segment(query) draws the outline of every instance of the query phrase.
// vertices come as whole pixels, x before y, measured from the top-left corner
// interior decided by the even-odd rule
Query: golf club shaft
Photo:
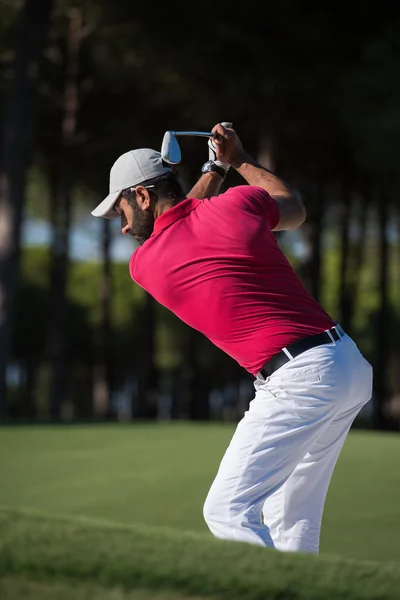
[[[219,135],[211,132],[191,131],[171,131],[171,133],[175,136],[188,136],[209,137],[216,137]]]

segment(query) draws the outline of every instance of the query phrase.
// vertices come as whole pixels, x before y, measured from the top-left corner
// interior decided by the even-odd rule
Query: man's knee
[[[262,522],[261,517],[261,507],[240,505],[235,502],[227,503],[222,502],[220,498],[216,498],[212,496],[207,497],[203,510],[204,518],[212,534],[217,538],[227,540],[247,542],[252,544],[270,547],[274,547],[274,545],[268,529]]]
[[[206,500],[203,507],[203,516],[205,521],[211,532],[215,537],[223,539],[229,539],[233,535],[229,535],[230,529],[229,506],[225,506],[215,498],[209,495]]]

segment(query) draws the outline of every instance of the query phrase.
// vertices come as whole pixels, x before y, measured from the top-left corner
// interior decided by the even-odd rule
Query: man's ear
[[[141,210],[146,211],[150,209],[151,203],[151,198],[148,189],[143,186],[140,185],[136,187],[136,195],[138,204],[141,209]]]

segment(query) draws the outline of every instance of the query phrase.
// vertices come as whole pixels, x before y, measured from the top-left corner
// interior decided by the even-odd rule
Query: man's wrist
[[[202,177],[210,177],[213,179],[220,180],[225,178],[222,175],[216,171],[209,171],[205,173],[202,173]]]
[[[219,160],[214,160],[213,162],[219,167],[223,169],[225,172],[227,174],[230,168],[230,165]]]

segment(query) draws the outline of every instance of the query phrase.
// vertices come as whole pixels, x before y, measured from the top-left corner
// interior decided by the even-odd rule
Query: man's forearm
[[[295,197],[297,195],[286,183],[246,154],[245,154],[234,164],[232,165],[242,177],[246,180],[249,185],[262,187],[264,189],[273,197],[280,196]]]
[[[187,197],[202,200],[214,196],[218,195],[221,186],[223,182],[223,178],[219,174],[215,172],[209,172],[202,175],[198,181],[190,191],[188,192]]]
[[[274,229],[275,231],[296,229],[304,222],[306,215],[305,208],[299,195],[293,190],[282,180],[255,161],[247,154],[241,154],[243,155],[231,164],[238,172],[245,179],[249,185],[261,187],[276,201],[279,207],[280,217],[278,222]]]

